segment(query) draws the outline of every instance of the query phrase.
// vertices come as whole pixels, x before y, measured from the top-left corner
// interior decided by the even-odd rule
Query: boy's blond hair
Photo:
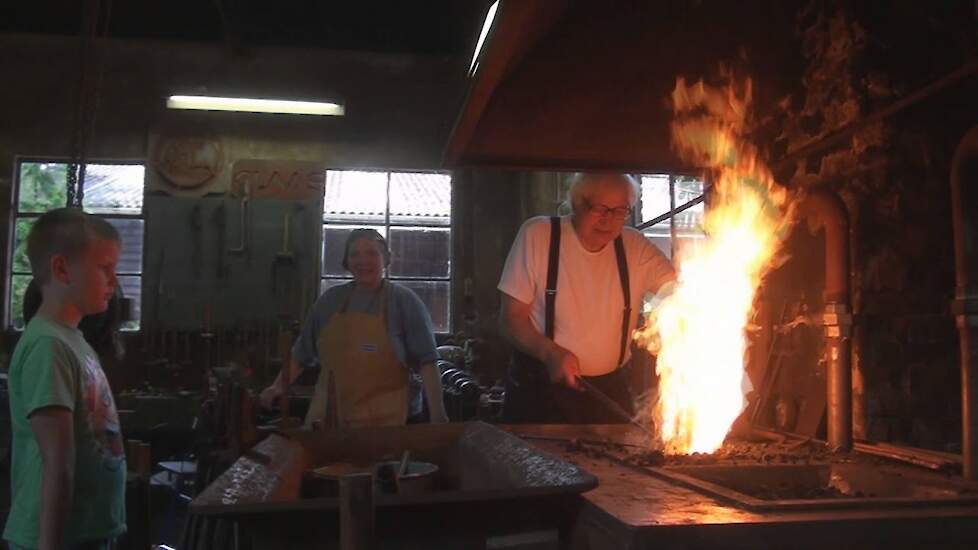
[[[51,280],[50,261],[54,255],[62,255],[69,259],[77,259],[94,238],[120,242],[120,236],[116,228],[104,219],[88,214],[77,208],[59,208],[41,215],[32,226],[27,239],[27,254],[34,278],[42,286]]]

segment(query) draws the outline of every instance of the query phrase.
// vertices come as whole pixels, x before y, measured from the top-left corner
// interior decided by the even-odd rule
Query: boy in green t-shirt
[[[12,505],[3,535],[12,548],[51,550],[108,548],[125,530],[125,490],[126,468],[122,436],[111,390],[94,351],[76,327],[83,316],[104,312],[117,284],[115,270],[121,248],[119,234],[110,223],[71,207],[48,211],[35,222],[27,239],[27,252],[34,278],[41,286],[43,298],[37,314],[28,323],[14,351],[8,375],[13,451],[11,471]]]

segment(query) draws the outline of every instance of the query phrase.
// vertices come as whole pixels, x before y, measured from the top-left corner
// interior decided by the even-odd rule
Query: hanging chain
[[[78,181],[77,174],[79,163],[73,159],[69,164],[67,170],[66,193],[66,205],[70,207],[77,206],[75,190],[76,190]]]
[[[98,56],[96,42],[100,12],[100,0],[88,0],[85,4],[81,32],[81,41],[78,84],[76,98],[76,106],[71,158],[68,167],[66,186],[66,201],[68,207],[81,207],[83,203],[88,144],[94,133],[95,118],[98,105],[99,90],[104,72],[104,59],[91,59]],[[104,25],[104,31],[107,35],[111,2],[108,2]],[[95,70],[90,70],[94,64]]]

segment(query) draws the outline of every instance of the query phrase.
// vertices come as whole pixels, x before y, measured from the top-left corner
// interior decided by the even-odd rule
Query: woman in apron
[[[436,361],[438,357],[429,313],[419,298],[408,288],[386,280],[383,273],[390,262],[390,253],[385,239],[374,229],[357,229],[352,232],[346,243],[342,264],[353,276],[353,282],[329,288],[317,301],[293,347],[287,380],[281,374],[260,396],[262,405],[267,407],[286,394],[288,383],[297,376],[301,367],[321,367],[314,394],[305,422],[307,429],[320,422],[327,427],[356,428],[368,426],[404,425],[408,421],[422,421],[422,387],[431,422],[447,422]],[[421,384],[415,383],[411,372],[421,373]]]

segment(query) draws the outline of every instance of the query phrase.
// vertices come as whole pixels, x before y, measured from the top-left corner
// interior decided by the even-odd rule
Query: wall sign
[[[247,186],[249,198],[266,198],[296,200],[317,200],[322,197],[325,184],[326,166],[317,162],[299,161],[250,159],[237,160],[233,165],[231,182],[228,192],[229,196],[242,197]]]
[[[209,132],[180,132],[168,131],[152,139],[150,162],[152,166],[162,179],[162,183],[169,186],[174,190],[196,190],[210,186],[223,170],[225,165],[223,148],[220,140]]]

